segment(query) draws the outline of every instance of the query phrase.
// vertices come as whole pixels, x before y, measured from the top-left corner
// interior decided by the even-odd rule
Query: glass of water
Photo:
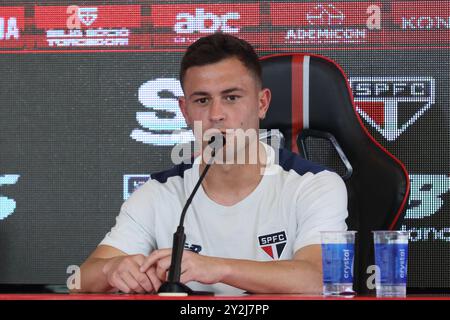
[[[323,283],[323,295],[343,295],[354,294],[353,287],[354,244],[356,231],[321,231],[322,247]]]
[[[408,244],[409,232],[405,231],[374,231],[373,234],[374,238],[375,252],[376,276],[375,275],[376,293],[378,297],[406,297],[407,272],[408,252]]]

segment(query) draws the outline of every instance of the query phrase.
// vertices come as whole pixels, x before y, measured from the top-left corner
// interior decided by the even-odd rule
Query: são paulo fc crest
[[[79,8],[78,11],[78,17],[79,19],[84,25],[89,26],[94,23],[94,22],[97,18],[98,14],[97,13],[97,8],[95,7],[90,7],[88,8],[86,7],[82,8]]]
[[[388,141],[395,141],[405,130],[416,122],[435,102],[435,79],[430,77],[352,77],[349,79],[358,113]]]
[[[285,230],[280,232],[259,236],[258,237],[259,245],[261,249],[273,259],[278,260],[280,259],[287,242],[287,236]]]

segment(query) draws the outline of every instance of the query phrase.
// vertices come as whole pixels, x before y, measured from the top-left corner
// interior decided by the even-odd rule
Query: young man
[[[347,204],[346,187],[339,176],[307,161],[286,150],[276,150],[256,139],[248,139],[243,148],[234,150],[237,154],[248,151],[255,146],[259,156],[256,163],[213,164],[192,202],[185,219],[186,249],[183,254],[181,281],[193,289],[226,294],[238,294],[246,291],[256,293],[319,293],[322,289],[322,271],[320,230],[346,230]],[[171,260],[172,238],[178,224],[182,209],[205,165],[198,156],[193,164],[180,164],[169,170],[155,174],[124,203],[115,225],[81,268],[81,292],[121,292],[132,293],[155,292],[165,280]],[[203,132],[214,128],[226,134],[232,129],[252,130],[258,132],[260,119],[264,118],[270,103],[270,90],[261,87],[261,68],[257,55],[248,43],[233,36],[219,33],[200,39],[188,48],[181,63],[180,78],[185,96],[179,99],[179,105],[188,125],[193,126],[194,122],[201,123]],[[277,151],[279,163],[273,163]],[[233,141],[237,135],[231,135]]]

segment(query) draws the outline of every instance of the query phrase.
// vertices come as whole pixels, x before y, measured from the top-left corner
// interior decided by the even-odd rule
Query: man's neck
[[[257,164],[213,164],[210,168],[208,173],[203,181],[202,186],[209,198],[222,205],[227,206],[233,205],[247,197],[258,185],[262,181],[264,169],[267,161],[267,156],[265,148],[261,143],[258,143],[258,151]],[[205,165],[203,162],[200,166],[200,173],[204,169]]]

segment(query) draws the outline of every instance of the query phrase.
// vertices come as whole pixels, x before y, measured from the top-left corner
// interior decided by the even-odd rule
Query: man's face
[[[228,129],[259,130],[259,120],[265,116],[270,102],[270,90],[262,89],[251,72],[236,58],[229,58],[213,64],[192,67],[186,70],[183,86],[185,96],[179,99],[180,108],[188,124],[193,128],[195,121],[201,121],[203,133],[209,129],[219,129],[223,134]],[[196,139],[200,138],[197,133]]]

